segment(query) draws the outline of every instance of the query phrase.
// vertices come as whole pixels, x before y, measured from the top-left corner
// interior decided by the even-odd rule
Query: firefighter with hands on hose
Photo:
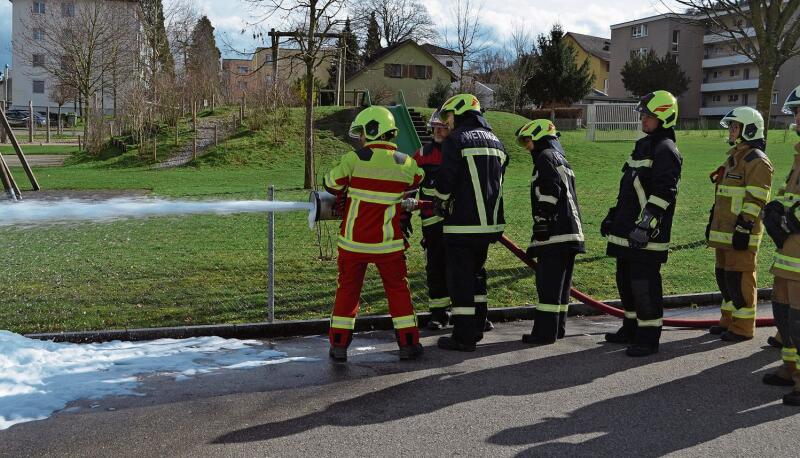
[[[657,353],[663,322],[663,300],[661,267],[667,260],[672,225],[682,165],[682,158],[675,144],[674,128],[678,119],[678,102],[668,91],[656,91],[642,97],[636,108],[641,114],[642,131],[647,135],[636,142],[634,150],[624,166],[616,204],[601,223],[601,235],[608,237],[607,254],[616,259],[616,280],[625,313],[622,327],[615,333],[608,333],[605,337],[608,342],[629,344],[625,354],[635,357]]]
[[[792,391],[783,397],[784,404],[800,407],[800,371],[796,370],[799,362],[797,349],[800,344],[800,142],[795,147],[796,152],[792,168],[787,178],[786,183],[779,192],[777,198],[765,206],[762,213],[765,229],[777,246],[777,251],[771,270],[774,276],[773,295],[773,313],[776,325],[783,341],[782,357],[783,363],[777,371],[766,374],[763,379],[764,383],[769,385],[793,387]],[[800,137],[800,85],[789,94],[784,106],[784,112],[794,115],[796,132]]]
[[[394,141],[399,133],[392,113],[384,107],[371,106],[358,113],[350,128],[350,136],[359,139],[360,148],[344,155],[339,163],[323,178],[326,190],[337,197],[337,205],[343,217],[338,238],[338,285],[330,324],[329,337],[331,345],[329,355],[335,361],[347,361],[347,348],[351,342],[364,278],[368,264],[375,264],[382,279],[400,350],[400,360],[414,359],[422,354],[416,315],[413,308],[407,278],[405,251],[407,244],[401,229],[402,200],[409,188],[416,188],[423,180],[424,172],[411,157],[398,151]]]
[[[440,109],[440,115],[452,131],[442,144],[442,163],[433,189],[435,211],[443,218],[443,233],[445,245],[447,287],[451,298],[453,330],[452,336],[442,336],[437,345],[442,349],[460,351],[475,351],[477,342],[482,339],[487,315],[487,275],[485,267],[489,245],[500,240],[505,225],[502,191],[504,174],[509,161],[504,147],[482,114],[478,100],[473,94],[459,94],[447,100]]]
[[[529,122],[516,131],[517,142],[531,153],[534,164],[531,182],[531,201],[533,222],[532,239],[526,253],[529,257],[537,260],[535,272],[538,300],[532,333],[523,335],[523,343],[550,344],[565,336],[569,298],[576,254],[585,253],[583,230],[575,185],[574,172],[565,157],[565,152],[558,139],[560,135],[555,126],[550,120],[540,119]]]
[[[710,328],[712,334],[722,335],[720,339],[731,342],[739,342],[751,339],[754,335],[757,297],[756,269],[757,263],[757,252],[762,238],[763,228],[760,213],[769,198],[773,172],[773,167],[765,152],[764,120],[758,111],[749,107],[738,107],[724,116],[720,124],[729,130],[728,142],[732,146],[725,161],[710,177],[715,184],[715,199],[706,236],[710,247],[715,248],[715,276],[723,298],[719,324]]]

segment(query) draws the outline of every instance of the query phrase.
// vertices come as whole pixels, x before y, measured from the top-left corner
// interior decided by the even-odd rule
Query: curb
[[[102,342],[118,340],[123,341],[139,341],[161,339],[178,339],[194,337],[216,336],[224,338],[252,339],[259,338],[283,338],[325,334],[328,330],[329,319],[280,321],[272,323],[257,323],[151,328],[78,332],[27,334],[28,338],[58,342],[81,343]],[[677,308],[695,305],[705,305],[719,303],[722,297],[720,292],[664,296],[664,307],[669,308]],[[489,319],[496,322],[526,320],[532,320],[534,316],[535,306],[527,305],[516,307],[495,308],[489,309]],[[355,332],[394,329],[390,315],[363,316],[356,320]],[[603,314],[583,303],[571,303],[569,311],[569,316],[589,316]],[[771,287],[758,290],[758,299],[769,299],[772,291]],[[431,314],[425,312],[417,314],[421,328],[427,324]],[[606,304],[618,307],[622,304],[620,300],[607,300]]]

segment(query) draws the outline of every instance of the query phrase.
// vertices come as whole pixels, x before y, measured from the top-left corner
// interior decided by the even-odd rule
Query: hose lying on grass
[[[607,314],[620,318],[624,318],[624,311],[615,307],[608,305],[585,294],[574,288],[571,288],[571,296],[577,300],[595,309]],[[716,325],[720,322],[716,319],[710,320],[684,319],[671,319],[665,318],[662,325],[675,327],[706,328]],[[514,255],[531,268],[535,268],[536,262],[527,256],[526,252],[507,237],[503,235],[500,241],[502,245],[511,251]],[[765,327],[774,326],[774,318],[756,318],[756,326],[761,327]]]

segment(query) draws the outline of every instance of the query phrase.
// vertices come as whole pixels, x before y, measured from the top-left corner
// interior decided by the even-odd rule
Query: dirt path
[[[202,156],[209,147],[213,146],[214,140],[214,133],[213,129],[214,125],[218,125],[218,140],[221,141],[228,136],[232,126],[216,117],[211,119],[197,119],[198,132],[197,143],[197,157]],[[193,146],[191,142],[182,147],[174,157],[153,166],[154,169],[163,169],[184,166],[193,160]]]
[[[70,157],[70,155],[26,155],[26,158],[29,164],[33,167],[62,167],[66,159]],[[10,167],[20,167],[21,163],[16,155],[3,155],[3,158]]]

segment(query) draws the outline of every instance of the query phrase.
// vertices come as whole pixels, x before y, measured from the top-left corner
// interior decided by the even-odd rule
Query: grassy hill
[[[198,216],[35,228],[0,229],[0,255],[6,262],[0,268],[0,328],[24,332],[231,322],[260,321],[266,317],[266,218],[262,215]],[[268,129],[252,133],[245,129],[185,168],[151,171],[146,165],[122,166],[117,158],[81,162],[62,168],[38,170],[38,178],[45,189],[147,189],[154,195],[176,198],[244,199],[265,197],[268,184],[275,185],[278,200],[307,200],[307,192],[301,189],[303,174],[302,111],[292,110],[278,135]],[[727,147],[720,131],[702,132],[679,132],[678,145],[685,159],[670,260],[663,272],[666,294],[714,290],[713,252],[701,243],[714,191],[707,175],[724,160]],[[327,316],[334,298],[336,267],[332,256],[337,224],[323,224],[318,231],[309,231],[303,213],[277,215],[276,316],[281,319]],[[605,257],[605,241],[599,235],[599,223],[614,202],[622,165],[632,149],[632,142],[586,143],[583,132],[568,132],[561,138],[576,173],[589,253],[577,261],[575,286],[602,299],[616,297],[612,260]],[[512,134],[526,120],[514,114],[491,112],[486,115],[510,153],[511,160],[505,183],[507,234],[523,246],[530,238],[529,182],[532,164],[528,153],[516,145]],[[493,247],[489,258],[491,306],[523,305],[537,301],[532,274],[500,246]],[[350,146],[346,134],[353,111],[322,107],[317,113],[317,176],[323,175]],[[784,132],[772,132],[768,152],[776,167],[774,188],[778,187],[790,168],[795,137],[784,140]],[[417,230],[409,254],[410,280],[418,309],[425,309],[424,263]],[[376,272],[372,272],[362,294],[362,313],[385,312],[385,302]],[[772,244],[766,242],[760,255],[759,286],[768,286]],[[17,169],[18,182],[25,182]]]

